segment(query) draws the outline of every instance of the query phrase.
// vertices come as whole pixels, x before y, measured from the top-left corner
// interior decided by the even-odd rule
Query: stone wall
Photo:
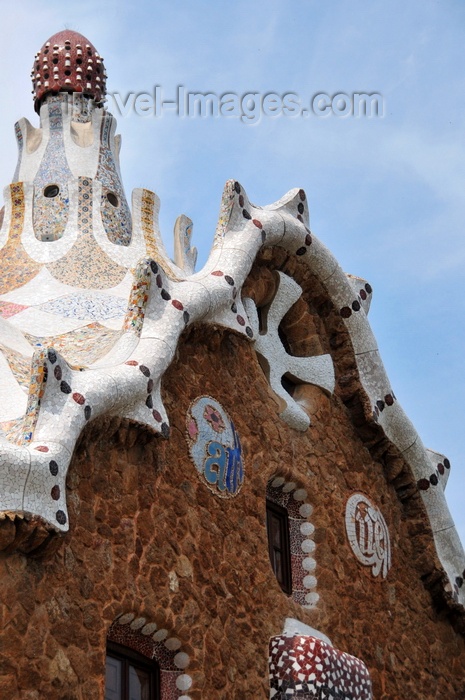
[[[16,552],[1,554],[2,601],[0,697],[28,700],[103,699],[106,633],[117,620],[162,645],[169,639],[173,648],[165,647],[174,679],[168,698],[255,700],[268,697],[268,646],[270,638],[282,634],[285,617],[297,618],[328,635],[337,648],[363,660],[370,672],[376,700],[465,698],[465,642],[460,630],[464,620],[458,606],[446,605],[436,591],[441,574],[423,505],[399,456],[389,451],[375,427],[366,426],[354,376],[336,320],[315,301],[326,330],[321,344],[331,347],[336,363],[338,389],[332,398],[316,387],[308,388],[305,399],[311,415],[311,427],[300,434],[277,418],[278,406],[249,342],[228,332],[202,327],[188,330],[163,381],[163,397],[172,426],[167,441],[119,420],[91,423],[77,447],[68,478],[70,531],[36,558]],[[265,523],[265,498],[268,481],[279,478],[306,492],[311,503],[317,597],[308,608],[283,594],[269,564]],[[242,486],[234,497],[223,498],[209,488],[191,460],[185,426],[190,405],[200,396],[210,396],[226,410],[240,439],[245,470]],[[347,500],[353,493],[362,493],[381,511],[389,531],[392,563],[385,579],[360,562],[350,547],[345,522]],[[181,666],[172,661],[177,653],[183,653]]]

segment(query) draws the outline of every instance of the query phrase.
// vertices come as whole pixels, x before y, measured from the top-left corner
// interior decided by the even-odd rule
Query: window
[[[292,593],[292,582],[289,531],[288,514],[287,509],[267,499],[266,504],[266,520],[270,561],[278,582],[285,593],[291,595]]]
[[[105,700],[159,700],[160,696],[159,666],[155,662],[123,646],[109,642],[107,647],[106,668]]]

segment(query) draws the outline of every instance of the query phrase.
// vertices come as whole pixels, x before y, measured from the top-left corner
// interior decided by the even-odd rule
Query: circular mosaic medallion
[[[389,532],[385,520],[378,508],[363,494],[355,493],[347,501],[345,518],[347,535],[353,552],[358,560],[365,566],[371,566],[372,574],[376,577],[381,574],[385,579],[391,565],[391,554]]]
[[[187,436],[191,457],[200,476],[213,493],[223,498],[228,498],[237,495],[242,485],[244,477],[244,467],[242,459],[240,440],[233,423],[226,411],[217,401],[208,396],[201,396],[194,401],[189,408],[187,415]]]

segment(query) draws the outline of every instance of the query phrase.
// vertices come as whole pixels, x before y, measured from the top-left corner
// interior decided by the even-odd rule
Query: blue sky
[[[3,5],[0,86],[2,90],[0,181],[5,185],[11,180],[17,158],[12,124],[23,115],[36,124],[28,80],[34,54],[50,35],[66,27],[86,34],[105,58],[109,91],[151,93],[160,84],[168,100],[180,84],[191,92],[296,93],[305,101],[317,93],[379,92],[385,100],[384,118],[263,117],[253,126],[235,118],[180,118],[167,112],[160,118],[131,115],[118,121],[123,138],[122,167],[127,194],[140,185],[156,191],[162,200],[161,223],[168,248],[175,217],[184,212],[194,220],[194,239],[202,265],[211,244],[224,182],[230,177],[240,180],[253,202],[263,205],[273,202],[293,187],[304,187],[309,199],[312,230],[331,250],[346,271],[367,279],[375,289],[370,318],[393,389],[426,445],[447,455],[452,465],[447,497],[461,537],[465,543],[465,448],[464,407],[465,223],[465,54],[463,47],[465,4],[460,0],[363,1],[268,0],[225,2],[202,1],[140,2],[134,5],[119,0],[66,3],[51,0],[44,6],[28,0]]]

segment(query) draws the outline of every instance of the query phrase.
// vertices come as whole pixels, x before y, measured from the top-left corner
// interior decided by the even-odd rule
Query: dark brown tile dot
[[[417,487],[421,490],[428,490],[430,487],[430,483],[428,479],[427,479],[424,478],[417,481]]]
[[[56,513],[56,519],[58,523],[62,525],[66,524],[67,520],[67,518],[65,514],[62,510],[58,510]]]

